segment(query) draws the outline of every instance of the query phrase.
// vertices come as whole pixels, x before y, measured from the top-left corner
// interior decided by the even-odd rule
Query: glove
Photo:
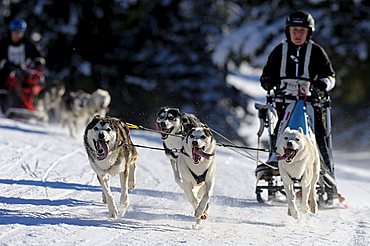
[[[275,81],[272,77],[266,76],[261,76],[260,78],[261,86],[267,91],[268,91],[272,90],[274,86],[276,86],[277,83]]]
[[[317,88],[322,91],[326,91],[327,85],[326,81],[324,80],[326,79],[318,79],[313,81],[313,86]]]

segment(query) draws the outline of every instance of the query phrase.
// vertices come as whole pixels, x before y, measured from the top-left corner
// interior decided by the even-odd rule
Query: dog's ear
[[[95,115],[92,119],[87,125],[86,127],[86,131],[91,129],[97,124],[100,119],[101,119],[99,115]]]
[[[100,119],[101,118],[99,114],[95,114],[97,115],[94,115],[93,119]]]
[[[194,132],[195,128],[192,128],[187,132],[186,137],[186,144],[188,144],[188,140],[190,135]]]
[[[165,107],[161,107],[157,114],[157,117],[160,117],[158,116],[164,112],[164,111],[168,109],[168,108],[166,105]]]
[[[213,135],[211,129],[207,127],[208,128],[204,128],[205,135],[208,137],[212,137]]]
[[[175,112],[175,116],[181,116],[181,113],[179,109],[177,108],[173,108],[174,112]]]

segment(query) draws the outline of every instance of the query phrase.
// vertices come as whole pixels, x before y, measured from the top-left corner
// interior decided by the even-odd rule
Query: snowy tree
[[[0,24],[6,26],[13,17],[25,18],[29,25],[29,34],[38,39],[38,32],[43,36],[38,43],[43,49],[47,59],[47,76],[63,80],[69,90],[83,89],[90,92],[99,87],[108,89],[112,95],[111,114],[135,123],[153,126],[155,115],[161,106],[179,107],[182,111],[196,114],[211,127],[234,139],[246,140],[238,137],[238,130],[241,123],[246,121],[250,114],[247,110],[250,97],[227,83],[227,77],[231,74],[239,73],[243,64],[260,68],[265,64],[269,51],[282,40],[285,18],[294,9],[303,9],[309,11],[316,20],[316,29],[313,38],[324,46],[332,60],[338,76],[339,85],[334,95],[349,103],[369,101],[370,84],[367,82],[369,62],[368,55],[370,30],[369,5],[367,1],[328,1],[324,0],[300,1],[289,1],[277,0],[273,1],[175,0],[118,0],[58,1],[32,0],[30,1],[1,1]],[[0,34],[5,35],[7,28],[1,28]]]

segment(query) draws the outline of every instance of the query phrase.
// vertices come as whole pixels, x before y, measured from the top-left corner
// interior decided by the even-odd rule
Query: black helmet
[[[285,33],[288,40],[290,40],[289,29],[290,26],[299,26],[308,28],[308,33],[307,40],[309,40],[312,34],[315,30],[315,22],[312,16],[308,13],[304,11],[298,10],[300,11],[295,11],[288,15],[286,19],[285,26]]]

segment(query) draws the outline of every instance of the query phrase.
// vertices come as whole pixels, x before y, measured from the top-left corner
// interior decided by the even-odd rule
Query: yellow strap
[[[139,129],[140,127],[136,125],[129,123],[126,122],[125,124],[130,128],[133,129]]]

